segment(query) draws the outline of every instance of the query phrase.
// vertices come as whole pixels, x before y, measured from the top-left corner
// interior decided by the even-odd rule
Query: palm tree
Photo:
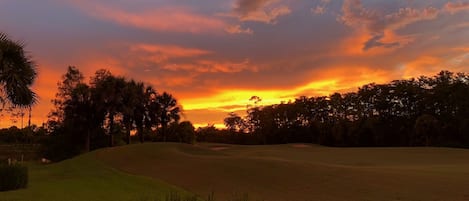
[[[145,104],[144,84],[140,82],[136,83],[133,79],[132,81],[127,82],[125,87],[123,91],[123,106],[122,110],[123,116],[123,122],[126,129],[126,137],[127,145],[131,143],[131,131],[134,127],[133,126],[134,121],[137,126],[138,134],[141,136],[142,129],[141,125],[143,125],[144,114]],[[139,141],[143,142],[142,136]]]
[[[166,141],[166,129],[169,123],[172,122],[177,122],[180,120],[180,116],[181,108],[178,106],[177,101],[172,95],[166,92],[162,94],[157,96],[157,101],[160,107],[159,114],[159,120],[161,124],[162,128],[163,141]]]
[[[158,94],[156,90],[151,86],[147,86],[145,89],[144,96],[144,100],[145,102],[143,110],[144,116],[143,114],[144,118],[142,121],[136,121],[137,128],[141,143],[142,142],[144,141],[143,131],[143,127],[145,127],[146,131],[152,131],[154,127],[157,130],[160,123],[158,116],[160,112],[160,106],[158,102],[157,101]]]
[[[111,148],[114,144],[114,136],[116,121],[116,116],[122,111],[123,105],[123,91],[126,85],[125,78],[121,77],[116,77],[112,75],[109,71],[105,70],[98,70],[96,73],[94,78],[92,78],[92,85],[94,88],[94,98],[98,103],[100,107],[99,110],[105,113],[107,118],[108,123],[106,123],[109,129],[109,145]]]
[[[0,101],[4,103],[7,101],[14,106],[25,108],[34,104],[37,100],[36,95],[30,88],[36,77],[36,66],[34,63],[24,50],[24,43],[12,41],[6,34],[0,32],[0,85],[1,89],[6,96],[6,100],[2,97],[0,97]]]

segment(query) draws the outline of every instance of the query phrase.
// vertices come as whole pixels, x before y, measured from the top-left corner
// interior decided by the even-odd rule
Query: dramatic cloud
[[[230,26],[226,28],[225,27],[225,31],[231,34],[253,34],[253,33],[252,29],[248,28],[242,28],[241,25],[234,25]]]
[[[388,28],[392,30],[396,30],[403,27],[416,22],[426,20],[431,20],[436,18],[439,12],[439,10],[435,8],[431,7],[426,7],[428,8],[421,9],[421,10],[409,8],[401,8],[398,12],[390,14],[385,16],[386,28]]]
[[[288,6],[280,4],[275,0],[238,0],[230,15],[237,18],[241,21],[246,21],[261,22],[271,24],[275,24],[278,18],[282,16],[290,14],[292,12]]]
[[[384,34],[379,34],[374,36],[370,39],[364,44],[363,50],[367,50],[374,47],[380,47],[390,48],[399,46],[400,44],[399,42],[385,43],[381,41],[384,36]]]
[[[167,91],[173,94],[183,106],[185,117],[197,126],[211,124],[222,126],[224,117],[230,112],[236,112],[243,116],[247,105],[252,105],[251,96],[262,97],[261,105],[293,100],[299,96],[322,96],[337,92],[346,93],[370,82],[383,83],[393,80],[424,75],[431,76],[440,71],[469,72],[469,16],[468,1],[454,0],[411,1],[403,0],[320,0],[306,1],[284,0],[212,0],[196,1],[146,0],[124,1],[90,0],[52,0],[34,1],[0,0],[0,22],[2,29],[15,39],[25,41],[27,50],[38,64],[39,76],[33,87],[41,101],[33,108],[32,117],[33,123],[40,125],[47,120],[47,115],[52,107],[50,101],[56,93],[56,84],[69,65],[77,66],[88,80],[98,69],[105,68],[116,74],[142,81],[160,91]],[[12,125],[6,113],[0,120],[0,127]]]
[[[441,69],[438,67],[442,66],[444,61],[441,59],[436,57],[426,56],[422,56],[418,58],[417,58],[413,61],[408,62],[402,67],[404,68],[403,77],[408,78],[419,76],[422,74],[434,74],[438,73]]]
[[[454,13],[462,11],[469,11],[469,2],[458,1],[456,2],[448,2],[445,6],[445,10],[449,12],[454,14]]]
[[[380,17],[377,11],[370,10],[365,8],[360,0],[345,0],[342,7],[342,11],[343,13],[338,19],[345,24],[352,27],[357,26],[362,26],[367,29],[374,31],[379,31],[384,28],[381,21]]]
[[[143,58],[158,63],[166,61],[170,59],[176,58],[195,57],[209,54],[212,52],[204,50],[192,48],[187,48],[171,45],[166,45],[144,44],[137,44],[133,45],[130,45],[129,50],[135,53],[135,56],[139,55]]]
[[[193,63],[183,64],[169,64],[161,67],[163,69],[173,71],[187,71],[201,73],[237,73],[243,71],[250,71],[254,72],[258,71],[257,67],[252,65],[248,60],[239,63],[225,62],[220,62],[208,60],[198,60]]]
[[[439,10],[432,7],[428,7],[421,9],[405,8],[401,8],[396,12],[385,15],[375,10],[365,8],[360,0],[345,0],[342,7],[343,14],[339,16],[338,20],[348,26],[361,30],[366,30],[370,38],[364,43],[363,50],[368,50],[375,47],[383,47],[388,48],[399,47],[402,42],[398,41],[392,41],[388,43],[383,42],[381,39],[385,38],[385,33],[392,33],[411,24],[422,21],[435,19],[439,14]]]
[[[251,63],[248,59],[238,62],[226,61],[217,59],[216,61],[207,56],[212,56],[216,53],[205,50],[169,45],[145,44],[137,44],[128,46],[128,51],[122,50],[133,59],[131,61],[127,61],[127,66],[135,66],[144,65],[148,67],[147,71],[151,71],[151,69],[179,72],[190,72],[192,75],[202,73],[236,73],[244,71],[250,71],[254,72],[258,71],[257,66]],[[188,79],[183,79],[187,81],[182,82],[178,81],[177,83],[188,83]]]
[[[320,0],[318,5],[315,7],[311,9],[311,12],[316,15],[321,15],[325,13],[327,9],[327,7],[330,2],[330,0]]]
[[[88,1],[78,2],[77,5],[88,14],[97,18],[114,22],[122,25],[155,31],[181,32],[196,33],[201,33],[222,32],[223,28],[227,26],[224,21],[208,16],[196,13],[185,7],[173,7],[151,8],[147,8],[135,11],[128,11],[123,8],[111,6],[108,4],[101,4],[97,2],[93,3]]]

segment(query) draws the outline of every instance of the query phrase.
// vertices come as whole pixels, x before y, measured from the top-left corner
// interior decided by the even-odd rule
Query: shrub
[[[26,188],[26,187],[28,183],[28,171],[27,167],[19,164],[7,165],[9,164],[0,164],[0,191],[5,191],[18,189],[22,188]]]

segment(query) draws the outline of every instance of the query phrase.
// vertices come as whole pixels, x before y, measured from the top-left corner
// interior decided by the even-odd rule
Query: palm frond
[[[33,92],[30,88],[36,78],[37,74],[36,64],[32,61],[31,57],[26,54],[24,50],[24,43],[17,41],[18,42],[13,41],[4,33],[0,32],[0,83],[5,91],[6,97],[14,106],[27,107],[36,103],[37,101],[37,94]]]

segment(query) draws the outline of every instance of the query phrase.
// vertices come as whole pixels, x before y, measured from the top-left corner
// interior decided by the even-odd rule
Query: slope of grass
[[[204,197],[215,191],[215,200],[222,201],[238,198],[242,200],[247,192],[251,200],[281,201],[333,200],[469,200],[469,150],[440,148],[331,148],[308,145],[294,145],[244,146],[216,144],[205,144],[191,145],[166,143],[148,143],[148,144],[125,146],[101,150],[59,163],[50,165],[30,164],[30,184],[27,189],[0,193],[0,201],[28,201],[33,200],[46,201],[153,201],[156,197],[163,201],[168,192],[174,190],[182,192],[190,191]]]
[[[129,173],[157,178],[196,193],[204,197],[213,191],[217,200],[225,200],[233,197],[232,193],[248,193],[252,200],[278,201],[283,200],[444,200],[469,200],[469,150],[440,148],[330,148],[307,145],[288,145],[246,146],[211,144],[203,144],[195,145],[151,143],[149,144],[126,146],[103,150],[97,153],[98,158],[111,166]]]
[[[94,152],[63,162],[49,165],[29,164],[30,181],[27,189],[14,191],[0,192],[0,201],[128,201],[153,200],[157,199],[164,200],[165,196],[171,191],[178,191],[182,192],[181,190],[158,180],[127,174],[109,167],[96,160],[96,153]]]

